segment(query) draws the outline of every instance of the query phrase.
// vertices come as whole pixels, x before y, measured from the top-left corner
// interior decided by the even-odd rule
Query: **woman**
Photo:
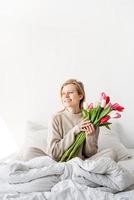
[[[47,152],[53,159],[58,160],[59,160],[62,155],[69,147],[74,141],[76,136],[80,131],[84,131],[86,135],[86,139],[84,144],[82,145],[80,150],[78,154],[79,157],[83,159],[88,158],[97,153],[97,142],[98,138],[99,130],[94,128],[93,124],[91,124],[89,120],[85,120],[82,116],[81,109],[83,102],[85,99],[85,93],[83,83],[74,79],[70,79],[65,82],[62,86],[60,91],[62,103],[65,109],[59,112],[54,115],[50,124],[48,135],[48,141]]]
[[[81,159],[91,158],[89,157],[95,158],[101,155],[113,158],[115,160],[116,160],[116,156],[113,150],[109,149],[102,152],[97,153],[98,146],[97,145],[99,132],[99,128],[95,129],[93,125],[89,120],[85,119],[83,119],[82,115],[81,110],[83,103],[85,100],[85,93],[83,83],[74,79],[68,79],[62,86],[60,92],[62,103],[64,107],[64,109],[63,110],[58,112],[53,116],[49,126],[47,142],[47,148],[42,151],[43,150],[37,148],[31,147],[28,150],[27,148],[24,155],[23,153],[23,159],[26,160],[39,156],[48,155],[57,161],[60,160],[60,159],[62,155],[69,147],[74,141],[76,136],[80,131],[84,131],[86,135],[86,139],[83,145],[82,144],[79,152],[78,155]]]

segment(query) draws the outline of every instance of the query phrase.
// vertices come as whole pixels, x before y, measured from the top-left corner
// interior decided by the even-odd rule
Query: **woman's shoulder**
[[[52,121],[53,120],[56,120],[61,119],[64,114],[64,110],[65,112],[64,108],[63,110],[58,111],[51,116]]]

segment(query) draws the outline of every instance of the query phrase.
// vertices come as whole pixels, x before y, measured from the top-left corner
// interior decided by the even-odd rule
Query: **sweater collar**
[[[82,116],[82,112],[76,113],[69,112],[66,108],[64,111],[68,116],[73,117],[81,117]]]

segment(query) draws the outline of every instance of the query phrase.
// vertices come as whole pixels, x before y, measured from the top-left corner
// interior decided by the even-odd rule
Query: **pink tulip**
[[[121,106],[117,103],[116,103],[112,105],[111,106],[111,110],[116,110],[120,112],[122,112],[124,109],[125,108]]]
[[[110,97],[108,96],[103,92],[101,94],[101,98],[106,100],[106,104],[108,104],[110,101]]]
[[[90,103],[88,106],[89,111],[90,110],[93,109],[93,103]]]
[[[103,91],[101,94],[102,99],[103,99],[107,96],[106,95]]]
[[[115,118],[120,118],[121,116],[121,114],[119,113],[115,113],[114,119]]]
[[[100,122],[102,124],[107,122],[111,117],[108,115],[107,115],[101,119]]]
[[[117,112],[115,113],[113,113],[114,111],[110,113],[110,117],[113,118],[120,118],[121,116],[121,114]]]
[[[106,105],[106,100],[104,99],[102,99],[100,105],[103,109]]]

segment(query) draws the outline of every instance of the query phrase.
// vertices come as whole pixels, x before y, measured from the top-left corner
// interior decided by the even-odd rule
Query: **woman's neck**
[[[81,109],[79,108],[75,108],[70,107],[66,108],[67,111],[74,114],[80,113]]]

